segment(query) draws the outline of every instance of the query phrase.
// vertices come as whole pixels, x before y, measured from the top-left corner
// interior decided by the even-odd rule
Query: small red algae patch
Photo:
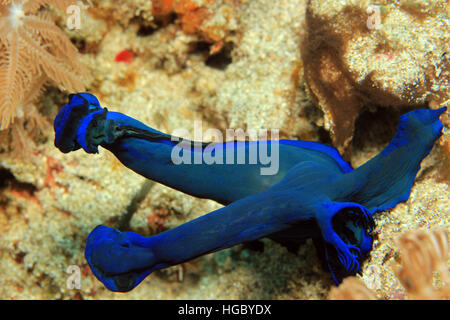
[[[163,232],[164,231],[168,229],[164,226],[164,223],[167,218],[168,217],[162,217],[157,214],[152,214],[147,217],[147,221],[149,226],[154,228],[157,233]]]
[[[47,173],[44,184],[48,187],[52,188],[53,187],[58,186],[58,183],[55,182],[53,173],[59,173],[63,171],[63,167],[59,162],[58,164],[57,160],[52,157],[47,157],[46,165]]]
[[[116,62],[120,62],[129,63],[133,62],[135,56],[134,55],[130,50],[125,49],[125,50],[120,51],[115,57],[114,61]]]
[[[76,292],[74,296],[74,300],[84,300],[83,296],[78,292]]]
[[[92,274],[91,270],[88,264],[84,264],[83,266],[82,264],[81,271],[82,275],[86,277],[87,276]]]
[[[57,182],[56,183],[54,174],[57,174],[62,172],[64,168],[57,160],[52,157],[47,157],[46,166],[46,170],[47,172],[46,177],[43,185],[51,190],[57,187],[58,188],[62,188],[67,192],[68,192],[69,186]],[[52,193],[52,197],[54,197],[53,191]]]

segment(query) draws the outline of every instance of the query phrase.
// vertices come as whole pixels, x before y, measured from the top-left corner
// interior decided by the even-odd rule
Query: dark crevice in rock
[[[225,70],[232,62],[232,58],[231,53],[233,49],[233,43],[228,43],[224,45],[224,47],[218,53],[211,55],[206,59],[205,64],[210,67],[216,69],[221,70]]]
[[[175,23],[179,16],[175,13],[171,13],[166,15],[160,16],[156,16],[154,21],[150,24],[140,17],[136,17],[131,20],[138,24],[139,28],[137,32],[137,36],[141,37],[145,37],[153,35],[157,31],[169,25]]]
[[[205,41],[198,41],[190,43],[189,53],[192,55],[196,55],[202,57],[208,67],[219,70],[225,70],[232,62],[232,58],[231,54],[234,47],[233,43],[229,42],[224,44],[220,51],[214,54],[210,54],[212,43]]]
[[[18,190],[23,191],[31,195],[32,195],[37,191],[37,187],[34,184],[22,182],[17,180],[10,170],[0,167],[0,191],[7,188],[11,188],[15,190]]]
[[[400,116],[403,114],[423,106],[404,106],[406,107],[386,108],[381,107],[377,108],[373,111],[366,109],[362,111],[356,120],[352,146],[354,150],[364,150],[368,148],[382,148],[390,142],[396,133]]]
[[[116,224],[116,228],[121,231],[129,231],[130,227],[129,224],[133,215],[138,209],[140,204],[145,198],[155,184],[156,183],[150,180],[146,180],[142,185],[139,190],[132,199],[126,209],[123,213],[119,218]]]

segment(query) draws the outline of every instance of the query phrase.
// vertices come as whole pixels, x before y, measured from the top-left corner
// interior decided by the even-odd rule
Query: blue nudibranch
[[[109,290],[125,292],[131,290],[153,271],[184,262],[204,254],[224,249],[242,243],[266,237],[281,243],[302,241],[311,237],[318,246],[334,279],[338,284],[346,276],[360,273],[362,261],[372,248],[373,213],[390,209],[408,198],[422,159],[426,157],[441,134],[443,126],[438,117],[447,109],[418,109],[401,116],[397,133],[387,147],[379,154],[355,170],[341,158],[336,149],[315,142],[279,140],[279,169],[276,175],[260,175],[261,164],[174,164],[171,160],[171,152],[175,144],[172,136],[155,130],[128,116],[102,108],[96,97],[88,93],[70,95],[70,101],[59,112],[54,121],[55,135],[55,146],[65,153],[82,148],[88,153],[97,153],[99,145],[111,151],[124,165],[147,178],[194,196],[214,200],[226,206],[172,229],[150,237],[145,237],[133,232],[123,232],[101,225],[96,227],[87,238],[85,256],[94,274]],[[235,153],[242,147],[248,155],[251,143],[271,145],[274,141],[228,142],[215,145]],[[191,143],[184,151],[191,157],[205,151],[205,144]]]

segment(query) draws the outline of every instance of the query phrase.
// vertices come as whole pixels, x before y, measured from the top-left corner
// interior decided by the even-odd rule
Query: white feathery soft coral
[[[20,106],[36,98],[45,83],[51,81],[64,90],[73,91],[85,91],[85,85],[84,81],[88,79],[88,70],[78,61],[78,50],[57,26],[45,10],[38,10],[51,4],[64,11],[71,4],[76,1],[70,0],[2,0],[0,4],[0,130],[8,128],[16,116]]]
[[[25,14],[23,10],[22,5],[21,3],[13,3],[10,8],[10,13],[9,17],[10,23],[13,29],[17,31],[18,28],[22,26],[22,22],[24,17],[25,17]]]

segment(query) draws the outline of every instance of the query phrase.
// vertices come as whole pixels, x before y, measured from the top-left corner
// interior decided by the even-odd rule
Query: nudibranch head
[[[107,109],[101,107],[98,100],[94,95],[87,93],[78,93],[69,96],[69,103],[63,106],[57,115],[54,121],[55,139],[55,146],[63,152],[66,153],[82,148],[89,153],[98,153],[98,145],[103,141],[103,133],[106,119]]]
[[[136,233],[130,232],[122,232],[99,224],[89,235],[86,242],[85,257],[93,273],[109,290],[117,292],[126,292],[131,290],[135,287],[157,267],[155,263],[156,259],[151,249],[143,244],[144,241],[142,236]]]

